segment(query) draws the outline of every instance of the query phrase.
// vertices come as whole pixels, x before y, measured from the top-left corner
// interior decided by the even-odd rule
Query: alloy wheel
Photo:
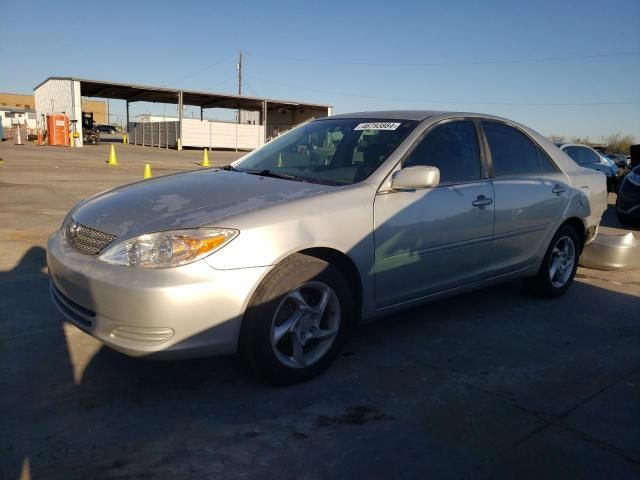
[[[314,365],[326,354],[333,344],[339,332],[341,316],[339,299],[332,288],[323,282],[314,281],[303,284],[290,291],[280,303],[273,317],[271,324],[271,344],[273,351],[280,362],[289,368],[304,368]]]
[[[549,262],[549,277],[552,284],[555,288],[562,288],[569,280],[572,274],[575,262],[575,246],[573,240],[568,236],[562,236],[556,241],[551,254]]]

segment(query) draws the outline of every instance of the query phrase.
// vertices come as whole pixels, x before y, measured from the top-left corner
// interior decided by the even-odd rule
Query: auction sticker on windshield
[[[396,130],[402,123],[388,122],[371,122],[369,123],[361,123],[357,125],[354,129],[355,131],[364,130]]]

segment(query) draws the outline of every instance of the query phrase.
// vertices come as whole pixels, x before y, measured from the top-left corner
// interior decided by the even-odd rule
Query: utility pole
[[[243,58],[242,51],[240,51],[239,54],[239,60],[237,65],[238,75],[238,95],[242,95],[242,62]]]
[[[242,94],[242,51],[240,51],[239,54],[239,60],[237,64],[238,78],[238,95],[241,96]],[[240,108],[238,108],[237,117],[237,123],[238,125],[241,121],[241,112]]]

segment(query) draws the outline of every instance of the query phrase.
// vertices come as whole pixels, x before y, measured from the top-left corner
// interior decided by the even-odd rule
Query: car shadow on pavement
[[[147,402],[157,395],[165,400],[154,403],[164,410],[171,391],[197,392],[203,383],[212,382],[221,385],[242,381],[243,373],[229,357],[177,362],[156,362],[130,358],[104,347],[88,335],[65,321],[52,302],[49,291],[49,278],[46,273],[46,251],[40,247],[31,247],[14,268],[0,272],[0,286],[2,290],[0,333],[0,357],[3,367],[0,377],[0,416],[4,439],[0,452],[0,478],[58,478],[52,469],[59,463],[66,464],[78,449],[96,450],[101,440],[116,438],[100,430],[115,428],[111,421],[101,425],[89,420],[98,408],[106,408],[112,413],[119,411],[126,404],[143,410],[141,417],[151,430],[156,422]],[[127,415],[124,411],[116,417],[128,424]],[[69,478],[67,474],[60,474],[61,478]],[[180,410],[184,405],[175,405]]]
[[[3,293],[0,302],[0,360],[3,366],[0,376],[0,422],[3,432],[0,478],[30,478],[32,461],[37,462],[32,449],[34,437],[40,428],[40,423],[57,410],[50,402],[67,390],[74,387],[74,376],[62,324],[53,312],[48,295],[48,276],[42,271],[46,266],[46,251],[40,247],[31,247],[14,268],[0,272],[0,287]]]
[[[0,272],[3,296],[1,400],[4,437],[0,453],[2,478],[137,478],[245,474],[249,478],[297,477],[313,471],[324,478],[391,477],[398,462],[412,465],[411,476],[424,477],[433,472],[463,473],[498,456],[540,427],[541,418],[561,419],[587,399],[637,366],[638,356],[633,354],[630,345],[639,338],[637,319],[640,312],[637,297],[579,281],[559,300],[535,300],[526,295],[517,281],[405,311],[359,328],[335,366],[318,378],[289,388],[275,388],[258,382],[229,357],[196,360],[155,362],[127,357],[102,346],[73,327],[65,326],[49,297],[43,248],[33,247],[11,271]],[[603,441],[615,444],[617,425],[612,421]],[[566,444],[552,445],[560,459]],[[304,458],[309,462],[292,465],[291,458]],[[527,463],[536,463],[533,450]],[[320,461],[332,457],[331,465]],[[472,416],[472,423],[459,422]]]

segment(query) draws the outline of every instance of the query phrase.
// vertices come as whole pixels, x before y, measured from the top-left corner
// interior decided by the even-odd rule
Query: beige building
[[[14,108],[18,109],[35,111],[35,100],[33,95],[6,93],[0,93],[0,108],[5,109],[9,109]],[[82,99],[82,111],[87,112],[92,112],[94,116],[94,121],[99,124],[107,124],[107,107],[105,101],[90,100]]]

